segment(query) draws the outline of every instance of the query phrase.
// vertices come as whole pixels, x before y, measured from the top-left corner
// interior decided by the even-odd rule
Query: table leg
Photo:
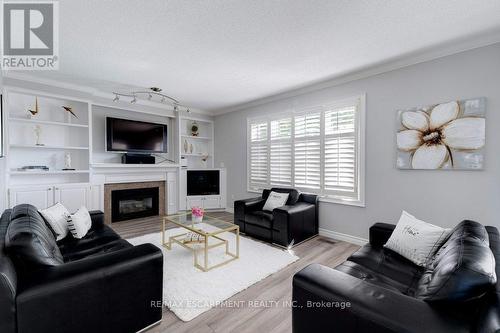
[[[236,229],[236,258],[239,258],[239,243],[240,239],[239,234],[239,229],[240,228]]]
[[[165,218],[163,218],[162,221],[162,245],[166,244],[165,243]]]
[[[208,269],[208,238],[209,237],[205,236],[204,243],[204,271],[207,271]]]

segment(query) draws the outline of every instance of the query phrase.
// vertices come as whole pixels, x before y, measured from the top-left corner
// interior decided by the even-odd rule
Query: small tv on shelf
[[[106,117],[106,150],[110,152],[118,152],[142,154],[161,153],[168,153],[167,134],[167,125],[163,124],[146,122],[124,119],[110,117]]]
[[[187,196],[206,195],[220,195],[220,170],[187,170]]]

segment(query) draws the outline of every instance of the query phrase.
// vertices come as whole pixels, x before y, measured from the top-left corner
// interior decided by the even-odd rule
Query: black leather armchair
[[[161,250],[151,244],[133,246],[104,224],[102,212],[91,212],[92,228],[83,239],[73,239],[70,234],[64,239],[56,243],[54,236],[35,207],[28,205],[20,205],[3,213],[0,222],[0,333],[36,333],[69,332],[77,333],[100,332],[136,332],[161,320],[162,314],[162,306],[163,260]]]
[[[293,244],[297,244],[313,236],[318,234],[318,196],[313,194],[301,193],[294,189],[280,188],[273,188],[270,190],[266,189],[260,197],[243,200],[234,201],[234,222],[240,226],[240,231],[250,236],[287,247]],[[271,191],[289,193],[289,195],[286,205],[275,209],[272,212],[263,210],[264,205]]]
[[[370,228],[370,242],[334,269],[314,263],[296,274],[293,279],[293,296],[294,306],[292,311],[293,333],[313,332],[455,332],[500,333],[500,283],[496,278],[500,273],[500,237],[496,227],[486,227],[471,221],[464,221],[455,228],[448,240],[436,254],[431,265],[423,269],[390,250],[383,248],[395,226],[380,222]]]

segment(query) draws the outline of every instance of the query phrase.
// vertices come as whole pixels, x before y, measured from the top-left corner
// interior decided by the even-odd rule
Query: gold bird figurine
[[[63,109],[68,112],[76,118],[78,118],[76,114],[73,111],[71,107],[66,106],[62,106]]]
[[[39,109],[38,100],[36,96],[35,102],[35,106],[34,110],[28,109],[28,111],[32,114],[30,115],[34,116],[39,113]]]

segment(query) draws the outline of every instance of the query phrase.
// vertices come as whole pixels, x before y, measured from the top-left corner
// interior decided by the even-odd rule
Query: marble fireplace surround
[[[112,224],[111,215],[112,207],[111,196],[111,192],[115,190],[137,189],[144,188],[148,188],[159,187],[159,215],[161,216],[165,215],[165,204],[166,200],[165,195],[165,181],[151,181],[147,182],[136,182],[122,183],[104,184],[104,208],[105,224]],[[128,221],[123,221],[119,223],[125,223]]]

